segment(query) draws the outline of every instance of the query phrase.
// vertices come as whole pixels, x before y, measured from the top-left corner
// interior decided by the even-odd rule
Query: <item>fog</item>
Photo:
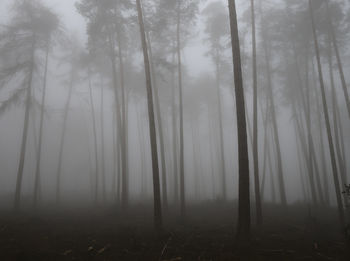
[[[133,213],[131,209],[144,208],[153,213],[156,231],[175,216],[184,221],[196,207],[214,209],[224,204],[224,209],[233,209],[232,217],[238,217],[237,230],[238,238],[245,239],[254,223],[259,227],[271,214],[271,205],[280,210],[323,218],[323,212],[333,213],[332,222],[343,229],[349,221],[348,195],[350,130],[349,69],[350,3],[345,0],[271,0],[267,1],[219,0],[65,0],[1,0],[0,17],[0,210],[7,212],[33,213],[49,209],[62,210],[69,206],[83,206],[93,212],[111,209],[117,213]],[[235,34],[235,13],[237,13],[238,35]]]

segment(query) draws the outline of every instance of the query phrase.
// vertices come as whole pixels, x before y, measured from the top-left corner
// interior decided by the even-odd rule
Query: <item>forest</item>
[[[157,260],[162,261],[209,260],[350,260],[350,100],[350,0],[6,0],[0,0],[0,260]]]

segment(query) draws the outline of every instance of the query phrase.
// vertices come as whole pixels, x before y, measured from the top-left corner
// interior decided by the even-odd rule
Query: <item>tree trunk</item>
[[[147,95],[148,107],[149,125],[150,137],[152,160],[153,178],[154,200],[154,218],[155,228],[159,231],[162,227],[161,199],[160,192],[159,171],[157,149],[157,145],[156,134],[153,102],[152,87],[151,78],[150,65],[147,47],[142,10],[140,0],[137,0],[137,7],[139,24],[141,37],[144,60],[146,81]]]
[[[147,41],[148,39],[149,51],[150,59],[151,73],[154,93],[154,97],[156,109],[155,108],[157,118],[159,139],[161,164],[162,176],[162,187],[163,205],[165,210],[169,209],[168,208],[167,187],[167,181],[166,166],[165,157],[164,134],[162,124],[161,110],[160,105],[160,101],[158,91],[157,81],[156,76],[153,56],[152,47],[149,36],[149,34],[147,31],[146,36]]]
[[[73,70],[72,68],[70,79],[68,95],[65,106],[64,111],[63,125],[60,142],[59,156],[58,161],[58,165],[56,177],[56,205],[60,202],[61,184],[62,160],[63,162],[63,152],[65,139],[66,131],[67,120],[69,111],[70,104],[72,93],[75,74],[74,68]]]
[[[183,124],[184,126],[183,119],[183,95],[182,76],[182,72],[181,51],[180,28],[180,11],[178,7],[177,14],[177,31],[176,35],[177,39],[177,49],[178,71],[178,76],[179,98],[179,118],[180,124],[179,128],[180,134],[180,152],[179,150],[180,157],[179,161],[180,169],[180,198],[181,216],[184,220],[185,216],[186,209],[185,194],[185,187],[184,164],[184,133]]]
[[[94,198],[95,204],[97,204],[98,198],[98,169],[99,165],[98,160],[97,141],[97,134],[95,110],[94,105],[92,92],[91,79],[91,73],[90,66],[88,70],[89,90],[90,101],[92,120],[93,126],[94,146],[95,167],[95,179]]]
[[[241,240],[249,239],[250,235],[250,219],[251,221],[250,211],[249,176],[249,161],[247,139],[246,119],[245,112],[245,106],[243,85],[240,50],[238,30],[236,8],[235,0],[228,0],[229,8],[231,33],[232,51],[234,70],[235,93],[236,99],[237,126],[238,136],[238,146],[239,168],[239,191],[238,224],[237,236]]]
[[[257,224],[260,225],[262,224],[262,210],[260,192],[259,167],[258,152],[258,121],[257,94],[258,96],[257,89],[257,69],[256,46],[256,36],[255,15],[254,0],[251,0],[252,32],[252,42],[253,64],[253,150],[254,172],[255,196],[256,206]]]
[[[325,119],[328,141],[333,173],[334,183],[335,187],[339,218],[340,220],[340,224],[343,228],[345,223],[344,218],[344,213],[343,206],[341,198],[341,192],[339,184],[338,172],[337,170],[335,154],[330,125],[327,103],[326,99],[325,88],[323,78],[322,67],[321,62],[318,42],[316,32],[311,0],[309,0],[309,9],[311,20],[313,34],[316,56],[317,60],[317,64],[319,76],[320,86],[322,98],[323,107],[323,111]]]
[[[105,171],[105,159],[104,132],[104,87],[103,82],[101,77],[101,91],[100,110],[101,130],[101,173],[102,193],[103,201],[105,204],[106,200],[106,190]]]
[[[326,0],[327,17],[331,36],[333,45],[335,52],[338,66],[341,82],[344,94],[344,96],[346,103],[349,116],[350,118],[350,101],[345,78],[343,68],[341,59],[338,47],[338,45],[331,16],[330,11],[328,0]]]
[[[127,208],[129,199],[128,170],[128,156],[127,127],[126,108],[126,104],[125,100],[126,98],[125,91],[124,68],[123,56],[122,49],[122,45],[119,30],[117,36],[118,45],[119,67],[120,78],[121,92],[121,123],[120,127],[121,133],[121,138],[120,142],[121,144],[122,166],[122,204],[123,208]]]
[[[285,188],[283,168],[281,152],[280,145],[279,135],[277,123],[277,118],[275,109],[275,105],[273,91],[272,81],[271,77],[271,73],[270,54],[268,50],[267,37],[265,32],[266,28],[263,28],[263,47],[265,55],[265,66],[267,71],[268,89],[268,96],[270,100],[271,112],[272,124],[274,135],[275,144],[277,156],[278,178],[279,188],[280,192],[281,202],[283,206],[287,206],[287,202]],[[262,26],[265,27],[264,19],[262,17]]]
[[[46,93],[47,79],[47,74],[49,58],[50,40],[51,39],[48,39],[46,49],[45,65],[44,72],[43,87],[42,91],[41,106],[39,131],[38,152],[36,163],[35,183],[34,184],[34,207],[37,207],[39,195],[40,180],[41,178],[40,173],[41,153],[42,147],[43,125],[44,120],[45,104]]]
[[[333,67],[332,68],[333,63],[331,47],[331,43],[329,43],[328,62],[329,71],[331,88],[332,103],[333,121],[333,130],[335,142],[335,147],[339,170],[342,183],[343,184],[348,184],[347,181],[345,166],[344,156],[341,149],[338,125],[337,110],[338,103],[336,95],[334,80]],[[346,194],[343,194],[343,196],[345,207],[348,203],[348,198]]]
[[[28,132],[29,119],[29,115],[31,104],[31,100],[32,82],[34,70],[34,59],[36,42],[35,39],[35,35],[33,35],[33,43],[32,45],[30,62],[31,62],[27,89],[26,104],[24,122],[22,137],[20,156],[19,164],[18,169],[17,176],[15,193],[14,202],[14,207],[15,211],[19,210],[22,184],[24,164],[25,159],[26,147]]]

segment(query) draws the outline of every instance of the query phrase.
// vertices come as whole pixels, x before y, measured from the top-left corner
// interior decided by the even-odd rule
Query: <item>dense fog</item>
[[[350,2],[346,0],[258,0],[252,1],[236,0],[73,0],[1,0],[0,17],[0,209],[19,211],[78,204],[88,206],[111,206],[122,211],[136,205],[147,205],[154,212],[156,228],[162,226],[162,215],[171,209],[183,218],[191,205],[230,202],[238,202],[238,233],[248,233],[251,222],[261,223],[266,203],[285,207],[293,205],[308,206],[309,213],[317,213],[319,207],[337,212],[341,225],[347,223],[349,210],[346,186],[349,182],[350,125],[349,70]],[[235,13],[237,14],[238,35],[235,34]]]

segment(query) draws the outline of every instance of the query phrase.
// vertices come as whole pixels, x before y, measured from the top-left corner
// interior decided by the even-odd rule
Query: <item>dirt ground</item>
[[[112,206],[95,208],[81,207],[71,207],[56,209],[44,208],[34,212],[24,211],[19,214],[4,210],[0,211],[0,261],[19,260],[24,261],[79,260],[85,261],[94,260],[240,260],[311,260],[350,260],[350,244],[341,234],[337,225],[337,217],[334,209],[319,210],[317,214],[311,215],[306,207],[295,205],[283,210],[280,206],[264,205],[264,226],[259,230],[253,225],[250,245],[244,248],[239,248],[235,238],[236,210],[235,203],[218,203],[208,202],[201,204],[189,206],[185,222],[179,219],[177,208],[170,210],[164,216],[164,231],[158,235],[153,231],[152,214],[152,205],[134,205],[125,213]]]

